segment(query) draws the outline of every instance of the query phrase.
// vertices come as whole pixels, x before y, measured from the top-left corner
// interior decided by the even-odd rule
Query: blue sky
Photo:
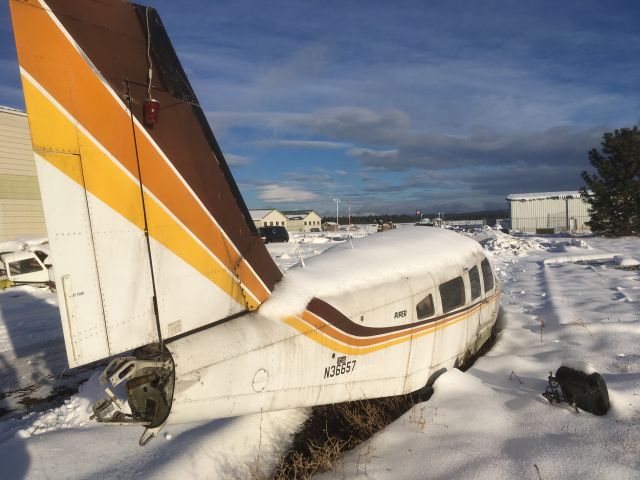
[[[357,213],[408,213],[416,210],[454,212],[506,207],[505,196],[510,193],[578,189],[582,184],[579,173],[588,168],[587,151],[599,144],[603,132],[640,123],[640,3],[633,1],[516,2],[512,1],[280,1],[266,2],[237,0],[209,2],[149,1],[158,9],[249,207],[313,208],[322,213],[336,212],[332,198],[339,197]],[[23,108],[7,4],[0,5],[0,104]]]

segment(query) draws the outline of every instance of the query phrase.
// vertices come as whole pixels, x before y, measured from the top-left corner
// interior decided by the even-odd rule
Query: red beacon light
[[[143,115],[144,123],[149,126],[152,126],[159,121],[160,104],[157,100],[150,98],[144,101],[143,108]]]

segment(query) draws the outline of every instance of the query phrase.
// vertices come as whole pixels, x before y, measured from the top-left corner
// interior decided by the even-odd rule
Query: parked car
[[[51,264],[46,253],[41,251],[19,251],[15,252],[0,252],[0,288],[5,288],[12,285],[19,284],[52,284],[53,280],[53,273]]]
[[[282,226],[271,226],[267,227],[260,227],[258,230],[260,236],[265,243],[285,242],[289,242],[289,236],[287,230]]]

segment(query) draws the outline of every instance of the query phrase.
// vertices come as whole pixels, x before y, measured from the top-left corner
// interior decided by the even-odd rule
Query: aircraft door
[[[433,371],[443,368],[450,368],[454,363],[454,359],[464,353],[467,343],[467,326],[465,308],[467,301],[466,287],[463,275],[459,275],[447,281],[439,283],[436,289],[437,294],[438,314],[440,318],[435,326],[433,351],[431,367]]]
[[[433,329],[435,324],[438,310],[436,292],[433,281],[429,275],[408,280],[412,293],[412,309],[411,314],[413,319],[412,323],[416,325],[412,334],[411,345],[407,367],[407,373],[404,391],[408,393],[424,386],[429,374],[434,346],[434,333]]]

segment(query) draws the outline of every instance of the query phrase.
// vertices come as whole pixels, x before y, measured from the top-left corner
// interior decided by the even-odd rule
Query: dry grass
[[[339,464],[341,456],[346,452],[369,440],[373,435],[401,416],[417,403],[427,401],[433,392],[432,387],[426,387],[411,394],[313,407],[311,415],[293,439],[291,450],[284,456],[273,474],[267,476],[259,467],[259,460],[250,468],[251,480],[296,480],[309,479],[313,474],[332,470]],[[495,330],[491,337],[476,354],[468,357],[459,368],[465,372],[476,360],[490,349],[495,339]],[[372,445],[370,441],[359,458],[358,470],[365,471],[373,453]],[[423,416],[423,409],[418,413],[411,414],[410,421],[416,424],[421,431],[425,429],[427,423]]]
[[[314,407],[312,414],[294,440],[292,448],[282,460],[271,478],[276,480],[307,479],[316,473],[328,471],[335,468],[343,454],[361,444],[412,407],[417,402],[426,400],[431,393],[431,388],[412,394]],[[373,449],[369,448],[362,460],[367,463]],[[252,480],[262,480],[267,477],[251,476]]]

